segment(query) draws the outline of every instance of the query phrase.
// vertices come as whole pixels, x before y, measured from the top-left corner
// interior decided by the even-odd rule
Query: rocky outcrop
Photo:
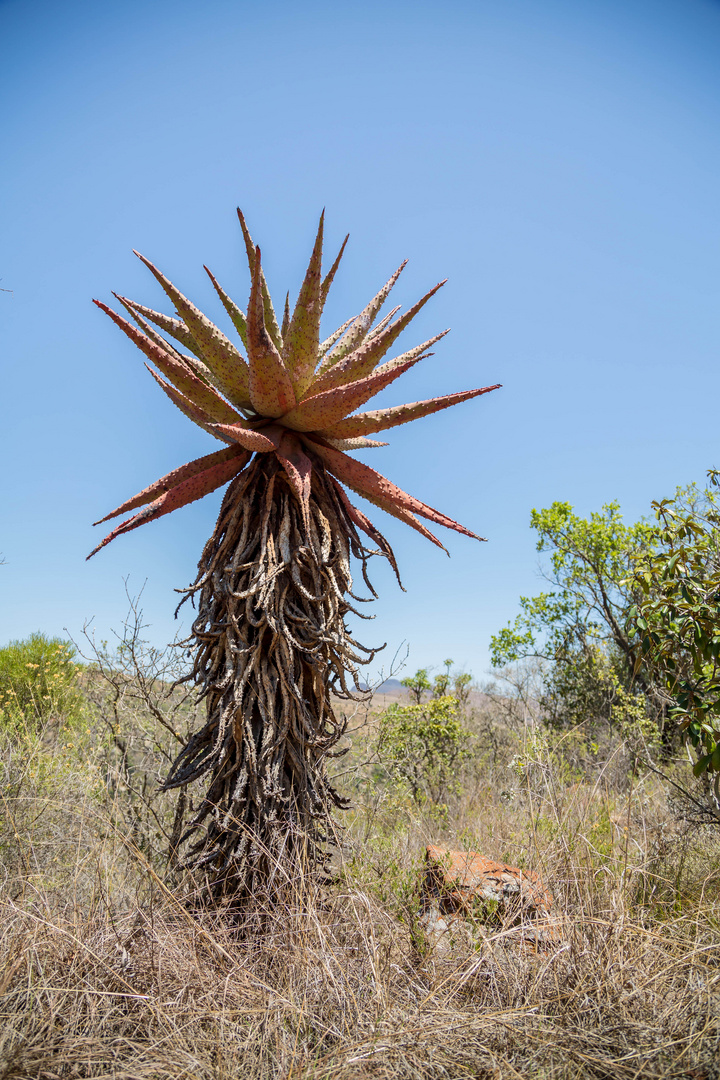
[[[428,945],[446,947],[454,937],[467,935],[473,922],[490,924],[500,936],[511,940],[544,944],[559,940],[560,932],[554,909],[554,898],[537,873],[494,861],[476,852],[455,851],[430,844],[426,853],[426,866],[422,892],[420,926]]]

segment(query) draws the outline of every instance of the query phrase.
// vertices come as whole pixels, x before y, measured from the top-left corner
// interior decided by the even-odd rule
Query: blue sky
[[[482,677],[490,635],[515,614],[518,595],[540,589],[529,510],[566,499],[583,515],[616,498],[630,520],[719,461],[717,424],[720,261],[720,4],[699,0],[498,0],[341,3],[231,0],[57,3],[0,0],[1,256],[0,337],[4,384],[0,610],[0,642],[38,630],[77,635],[88,618],[105,637],[126,612],[124,578],[134,592],[147,580],[143,609],[158,644],[173,635],[174,588],[187,585],[218,510],[219,493],[118,540],[87,564],[83,558],[98,540],[90,523],[171,468],[217,445],[175,411],[144,370],[140,355],[89,301],[119,291],[151,306],[163,306],[159,288],[130,250],[140,249],[207,313],[225,323],[201,265],[207,264],[243,306],[249,288],[234,207],[243,206],[276,297],[299,286],[321,207],[326,206],[329,258],[348,230],[351,240],[326,310],[328,331],[356,311],[407,256],[395,303],[409,304],[442,277],[450,280],[405,334],[405,349],[450,325],[434,356],[383,393],[388,405],[501,381],[503,390],[389,434],[391,445],[363,458],[405,488],[489,538],[486,545],[446,533],[451,559],[380,511],[371,512],[396,549],[407,593],[381,564],[373,572],[381,597],[362,640],[410,645],[410,666],[439,664],[447,655]]]

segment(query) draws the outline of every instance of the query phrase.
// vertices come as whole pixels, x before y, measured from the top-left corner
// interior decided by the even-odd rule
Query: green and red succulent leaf
[[[407,264],[406,259],[365,308],[355,319],[340,343],[326,362],[327,366],[333,366],[356,349],[363,342],[389,293]]]
[[[138,303],[116,293],[112,294],[132,313],[134,318],[140,316],[152,323],[169,336],[181,344],[202,360],[202,353],[199,346],[193,337],[187,326],[182,320],[157,312],[146,306]]]
[[[366,340],[370,340],[382,332],[389,324],[401,308],[401,305],[398,305],[385,315],[371,330],[368,334]]]
[[[389,445],[387,442],[369,439],[362,437],[347,439],[334,439],[330,437],[326,437],[324,441],[336,449],[343,451],[371,448],[376,448]]]
[[[281,336],[284,341],[290,322],[290,313],[289,290],[286,294],[284,309],[283,320],[281,330]]]
[[[296,398],[291,379],[281,355],[266,328],[261,289],[261,251],[257,247],[247,316],[250,398],[254,409],[259,415],[275,418],[283,416],[296,406]]]
[[[95,304],[108,315],[145,354],[165,376],[168,381],[178,390],[193,401],[213,419],[222,422],[232,422],[239,418],[239,414],[210,386],[203,381],[166,349],[161,348],[148,338],[145,334],[100,301],[95,300]]]
[[[347,244],[349,239],[349,234],[347,234],[344,239],[338,254],[330,270],[322,281],[321,288],[321,311],[324,306],[330,289],[340,264]]]
[[[389,325],[382,331],[365,340],[342,360],[336,363],[321,377],[332,385],[359,378],[373,370],[392,345],[399,335],[424,305],[446,282],[439,283],[405,314]],[[435,342],[450,331],[446,330],[435,338]],[[429,347],[430,342],[423,347]]]
[[[324,358],[343,335],[347,329],[354,321],[356,317],[354,315],[339,327],[326,339],[319,345],[318,355],[319,359]],[[316,376],[319,377],[325,369],[325,364],[320,364],[317,369]],[[332,360],[327,366],[331,366]]]
[[[222,392],[217,379],[212,372],[197,355],[193,354],[182,353],[172,345],[157,332],[144,317],[140,315],[131,303],[117,294],[113,294],[126,309],[148,338],[161,348],[169,353],[205,383],[213,386]]]
[[[301,399],[311,382],[316,364],[319,345],[320,318],[322,310],[321,289],[322,254],[324,219],[323,210],[307,271],[298,296],[294,311],[283,339],[282,357],[291,379],[297,401]]]
[[[363,463],[318,442],[312,442],[313,450],[322,460],[328,470],[339,480],[371,501],[391,505],[397,509],[420,515],[436,523],[478,540],[485,540],[452,519],[405,492],[385,477]]]
[[[501,384],[495,384],[490,386],[456,393],[437,398],[365,412],[350,416],[319,432],[320,435],[340,439],[348,439],[380,432],[407,423],[500,388]]]
[[[250,460],[251,454],[240,446],[235,445],[203,456],[173,470],[93,524],[97,525],[151,502],[163,494],[187,480],[225,462],[236,461],[238,472]]]
[[[260,284],[266,329],[279,351],[282,347],[282,338],[267,284],[264,274],[261,269],[260,276]],[[237,207],[237,213],[243,234],[251,279],[254,272],[256,247],[251,239],[242,211]]]
[[[158,331],[132,304],[129,300],[116,293],[112,293],[130,315],[133,320],[146,336],[160,348],[168,352],[180,361],[187,364],[189,359],[188,354],[182,353],[164,337]],[[203,363],[198,358],[197,354],[193,354],[193,359],[198,363]]]
[[[315,380],[312,387],[313,396],[329,389],[356,381],[372,373],[377,367],[379,361],[388,348],[373,348],[376,339],[369,339],[357,350]],[[433,354],[427,350],[450,331],[446,330],[389,362],[395,365],[417,359],[424,359]]]
[[[162,494],[133,517],[120,524],[97,545],[87,558],[91,557],[118,536],[169,513],[201,498],[227,483],[239,473],[249,459],[249,454],[244,458],[239,455],[216,464],[201,472],[191,476]]]
[[[249,450],[260,453],[276,451],[285,430],[274,424],[261,430],[250,429],[243,421],[232,424],[212,424],[212,430],[230,439]]]
[[[219,433],[215,430],[216,421],[192,401],[155,372],[147,363],[146,368],[175,406],[199,427],[225,443],[230,444],[233,440]]]
[[[243,312],[239,307],[222,288],[207,266],[203,266],[210,279],[223,305],[242,341],[247,349],[247,321]]]
[[[216,375],[229,399],[240,408],[249,406],[247,363],[232,342],[147,259],[135,250],[136,255],[151,272],[174,304],[178,314],[185,322],[200,350],[203,360]]]
[[[311,397],[307,397],[283,417],[283,422],[287,427],[300,431],[310,431],[324,429],[330,427],[353,410],[359,407],[401,375],[418,361],[407,361],[387,370],[375,373],[357,381],[332,389]]]

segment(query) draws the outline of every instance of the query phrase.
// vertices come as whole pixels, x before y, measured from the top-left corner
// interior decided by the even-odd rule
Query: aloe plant
[[[321,341],[321,314],[348,239],[326,275],[322,274],[323,215],[306,273],[292,312],[287,298],[282,322],[278,322],[261,265],[261,256],[238,209],[252,279],[247,312],[242,311],[205,267],[241,343],[237,346],[140,254],[177,311],[170,317],[114,293],[133,322],[95,301],[146,355],[150,372],[176,407],[226,446],[173,470],[100,520],[135,511],[104,538],[92,555],[114,539],[228,484],[215,528],[200,558],[197,577],[185,596],[196,599],[198,612],[192,627],[193,677],[207,703],[207,722],[185,745],[164,783],[170,789],[209,776],[209,789],[184,833],[184,864],[207,897],[215,901],[274,895],[312,869],[324,866],[332,808],[344,802],[327,777],[327,760],[345,730],[332,698],[349,698],[359,691],[358,666],[375,655],[352,639],[345,624],[353,598],[350,557],[357,558],[367,585],[367,560],[372,553],[384,554],[398,574],[391,546],[362,510],[350,500],[346,488],[402,521],[445,549],[420,518],[481,540],[468,529],[404,491],[347,452],[388,445],[368,437],[497,389],[491,386],[398,406],[358,412],[372,397],[427,356],[446,331],[390,360],[383,361],[398,337],[444,282],[438,283],[402,316],[397,307],[380,320],[380,312],[405,262],[360,313]],[[361,532],[376,548],[366,548]]]

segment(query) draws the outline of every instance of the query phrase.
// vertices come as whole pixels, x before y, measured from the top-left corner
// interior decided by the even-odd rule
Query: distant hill
[[[381,693],[391,693],[405,691],[400,680],[393,678],[391,678],[386,680],[378,687],[376,692]]]
[[[400,692],[404,690],[404,688],[399,680],[394,678],[390,678],[381,683],[378,687],[372,687],[375,693],[387,694]],[[361,681],[361,685],[363,689],[368,689],[368,685],[366,681]]]

